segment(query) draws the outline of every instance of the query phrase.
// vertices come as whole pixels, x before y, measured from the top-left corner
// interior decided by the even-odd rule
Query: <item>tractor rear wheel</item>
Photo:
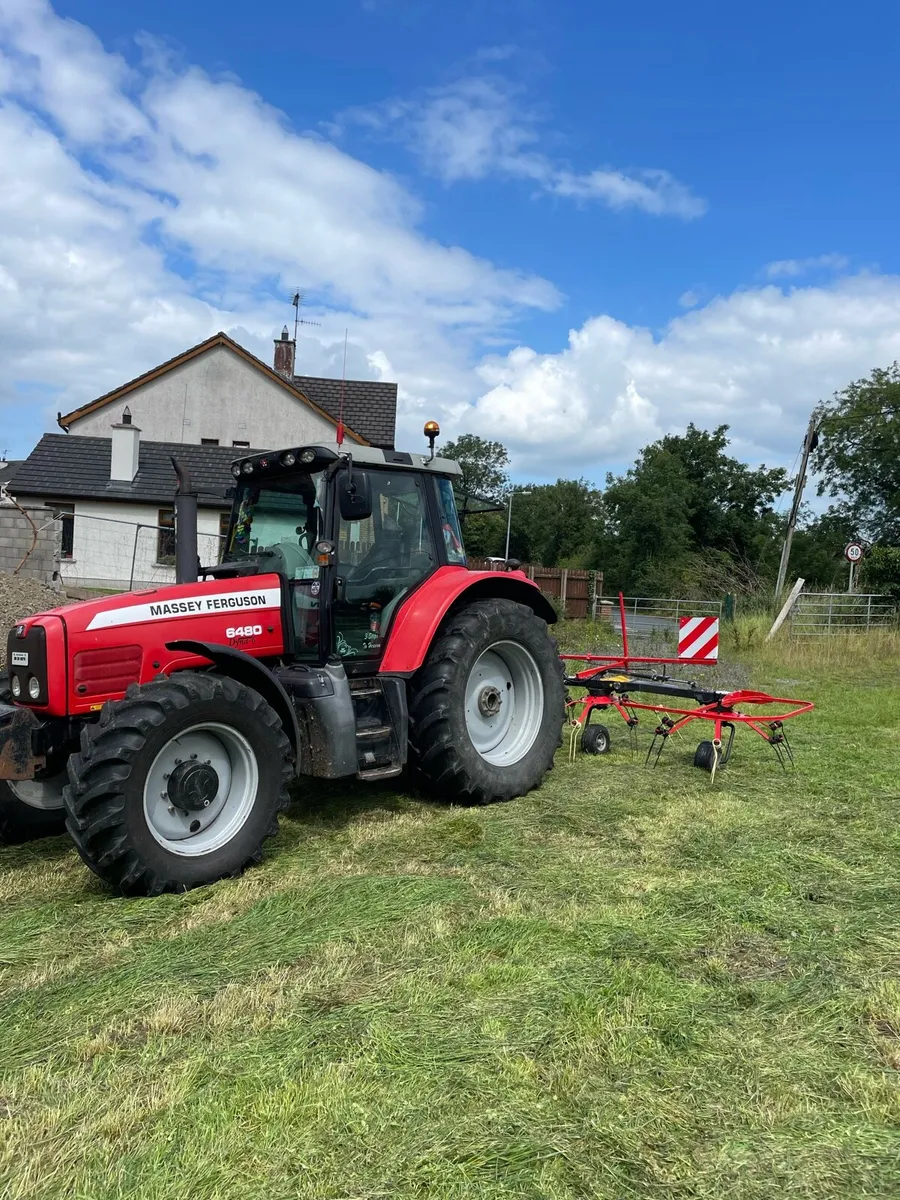
[[[226,677],[186,672],[142,686],[131,685],[123,700],[106,704],[98,722],[83,727],[80,752],[69,759],[69,785],[64,792],[68,829],[84,862],[111,885],[129,895],[184,890],[235,874],[261,857],[263,840],[277,832],[277,813],[288,805],[288,784],[292,775],[292,750],[276,713],[257,692]]]
[[[483,804],[519,797],[538,786],[553,763],[554,752],[561,743],[565,701],[562,665],[546,624],[526,605],[503,599],[475,601],[451,614],[437,633],[422,667],[410,683],[410,760],[428,789],[457,802]]]
[[[62,791],[65,781],[65,773],[45,780],[0,781],[0,844],[17,844],[40,838],[58,835],[65,832],[65,811],[63,806]],[[7,674],[0,674],[0,703],[10,704],[12,700]]]

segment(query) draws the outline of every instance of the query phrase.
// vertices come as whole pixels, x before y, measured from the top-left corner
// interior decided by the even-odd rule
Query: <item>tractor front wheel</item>
[[[434,639],[425,661],[410,686],[410,758],[427,787],[441,796],[461,802],[483,804],[523,795],[540,784],[561,741],[565,702],[562,665],[547,626],[529,607],[502,598],[474,602],[449,616]]]
[[[132,685],[123,700],[106,704],[98,722],[83,727],[80,752],[69,759],[69,784],[64,793],[68,829],[85,863],[112,886],[129,895],[183,890],[236,874],[261,857],[263,840],[277,832],[277,814],[288,804],[288,785],[292,772],[290,744],[274,711],[258,693],[228,678],[186,672],[142,686]]]

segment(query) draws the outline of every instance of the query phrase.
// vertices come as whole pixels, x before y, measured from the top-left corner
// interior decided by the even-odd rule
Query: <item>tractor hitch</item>
[[[31,710],[14,705],[0,704],[0,780],[22,781],[35,779],[35,773],[46,765],[45,756],[34,754],[33,735],[42,724]]]

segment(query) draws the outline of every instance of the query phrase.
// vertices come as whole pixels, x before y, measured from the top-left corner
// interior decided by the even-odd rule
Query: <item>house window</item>
[[[162,565],[171,565],[175,563],[176,544],[174,511],[170,509],[159,510],[158,517],[157,544],[157,562]]]
[[[201,445],[218,446],[219,444],[219,438],[201,438]]]
[[[59,517],[61,536],[60,547],[60,558],[66,560],[71,560],[74,555],[74,505],[68,504],[58,504],[53,506],[55,518]]]
[[[232,440],[232,447],[243,448],[249,448],[250,446],[249,441],[243,440]]]

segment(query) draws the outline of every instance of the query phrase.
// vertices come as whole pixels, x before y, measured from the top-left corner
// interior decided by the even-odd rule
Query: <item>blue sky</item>
[[[641,444],[673,428],[730,422],[742,457],[791,464],[812,404],[849,380],[900,356],[900,264],[896,250],[899,8],[872,0],[833,9],[801,3],[611,5],[564,0],[464,0],[453,6],[422,0],[343,0],[303,7],[157,2],[0,0],[0,50],[6,49],[6,149],[33,174],[34,191],[7,198],[17,243],[0,241],[0,265],[16,281],[23,312],[8,321],[5,401],[17,414],[10,452],[24,452],[55,412],[102,392],[222,326],[268,359],[271,335],[289,315],[285,292],[299,282],[322,329],[300,343],[305,369],[332,371],[347,326],[354,373],[399,379],[404,444],[416,438],[422,415],[437,414],[450,434],[468,429],[508,442],[519,475],[602,475],[627,463]],[[33,307],[38,306],[61,344],[42,354]],[[29,239],[46,249],[36,268],[21,248]]]

